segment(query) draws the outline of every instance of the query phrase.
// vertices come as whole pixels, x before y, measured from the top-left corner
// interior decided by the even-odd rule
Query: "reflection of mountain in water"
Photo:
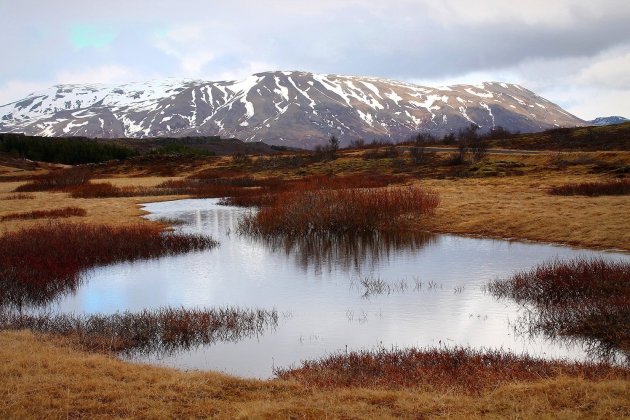
[[[364,234],[313,234],[306,236],[290,236],[258,237],[254,240],[261,241],[275,252],[283,252],[289,257],[293,256],[298,266],[305,270],[311,267],[317,271],[337,269],[348,271],[358,269],[363,266],[372,266],[382,261],[387,260],[395,253],[406,252],[415,252],[437,241],[437,236],[426,232],[402,232],[395,233],[376,232]]]

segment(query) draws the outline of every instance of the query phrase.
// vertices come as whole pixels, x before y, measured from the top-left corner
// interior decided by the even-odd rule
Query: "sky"
[[[502,0],[262,0],[256,1],[234,0],[110,0],[97,2],[82,0],[0,0],[0,35],[2,63],[0,67],[0,105],[20,99],[32,92],[58,84],[102,83],[113,84],[168,78],[188,78],[214,81],[239,79],[256,72],[275,70],[298,70],[322,73],[380,77],[432,86],[487,81],[517,83],[560,105],[580,118],[614,115],[630,116],[630,0],[524,0],[517,2]]]

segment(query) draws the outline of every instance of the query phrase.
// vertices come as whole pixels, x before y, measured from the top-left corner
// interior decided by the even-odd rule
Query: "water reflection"
[[[276,309],[281,316],[277,326],[255,335],[239,337],[239,341],[217,341],[170,354],[142,356],[142,361],[189,369],[223,370],[236,375],[265,378],[271,376],[273,367],[284,367],[347,349],[351,351],[379,347],[421,347],[447,345],[493,348],[547,358],[588,359],[589,355],[580,343],[568,345],[539,336],[531,338],[515,334],[514,322],[525,313],[518,304],[508,300],[499,300],[483,292],[481,286],[493,279],[509,277],[513,272],[531,268],[548,259],[594,255],[630,261],[627,255],[578,250],[567,247],[440,235],[417,234],[395,237],[380,235],[361,237],[264,240],[236,234],[236,224],[247,209],[217,205],[217,199],[153,203],[146,206],[151,218],[172,218],[186,222],[176,227],[181,232],[210,234],[221,244],[212,250],[163,257],[155,260],[115,264],[90,270],[86,281],[49,308],[56,314],[113,314],[124,311],[137,312],[167,307],[190,308],[211,308],[228,307]]]
[[[330,271],[337,269],[348,271],[370,268],[389,261],[392,255],[403,253],[416,253],[437,240],[436,235],[422,232],[405,232],[399,233],[376,232],[372,233],[335,235],[331,234],[314,234],[299,237],[289,236],[256,237],[255,240],[274,252],[284,253],[286,257],[292,257],[302,270],[307,271],[311,268],[318,272],[323,270]]]

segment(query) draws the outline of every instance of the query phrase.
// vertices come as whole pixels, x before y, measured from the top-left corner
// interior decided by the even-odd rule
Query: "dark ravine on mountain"
[[[21,132],[31,135],[56,136],[82,136],[103,138],[218,135],[271,144],[310,148],[327,140],[330,135],[336,135],[344,145],[355,139],[403,140],[419,132],[425,132],[440,136],[476,123],[483,132],[499,125],[511,131],[534,132],[556,127],[581,126],[587,123],[549,101],[518,85],[494,82],[475,85],[458,85],[446,87],[426,87],[389,80],[366,77],[324,75],[294,71],[257,73],[240,81],[165,80],[116,86],[96,85],[58,85],[30,95],[23,99],[0,107],[0,132]]]

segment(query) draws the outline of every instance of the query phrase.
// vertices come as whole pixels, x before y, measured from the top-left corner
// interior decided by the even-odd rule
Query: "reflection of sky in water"
[[[235,229],[239,216],[250,210],[218,206],[211,200],[185,200],[148,204],[144,208],[151,212],[150,218],[176,218],[186,220],[182,231],[208,233],[220,241],[219,247],[210,250],[140,262],[117,264],[92,270],[88,273],[88,281],[73,295],[61,300],[57,310],[93,313],[109,313],[125,310],[135,311],[166,306],[183,307],[239,306],[247,308],[276,308],[281,315],[277,329],[237,343],[219,343],[158,360],[151,361],[184,368],[223,370],[242,376],[270,376],[272,366],[287,366],[309,358],[317,358],[338,350],[394,346],[463,345],[509,349],[541,356],[583,358],[583,351],[542,340],[528,341],[513,336],[509,323],[518,317],[518,307],[509,301],[498,301],[480,291],[481,286],[491,279],[508,276],[516,270],[528,269],[549,258],[585,255],[604,255],[614,258],[630,259],[627,255],[578,250],[566,247],[440,235],[407,239],[394,243],[384,237],[376,244],[366,240],[358,249],[355,243],[334,243],[324,240],[312,249],[303,244],[271,244],[237,235]],[[364,298],[359,280],[367,276],[379,277],[390,283],[406,280],[407,291]],[[422,282],[421,290],[415,290],[416,280]],[[355,256],[359,264],[351,263]]]

